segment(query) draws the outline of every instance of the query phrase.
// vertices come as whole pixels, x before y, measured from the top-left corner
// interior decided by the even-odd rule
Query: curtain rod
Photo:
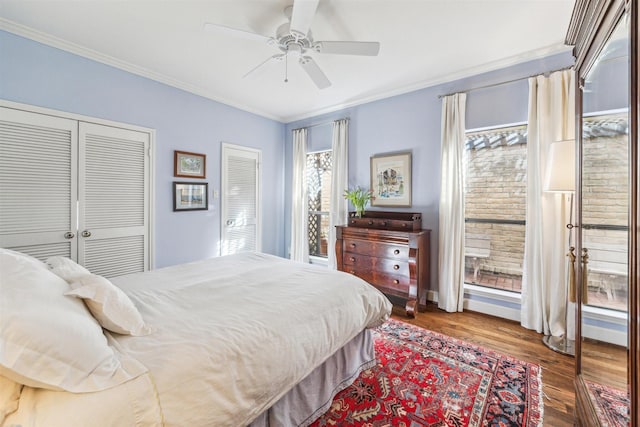
[[[547,75],[555,72],[562,71],[573,68],[573,66],[568,66],[562,68],[542,73],[514,79],[502,82],[490,84],[474,87],[464,90],[462,90],[451,93],[440,95],[438,95],[439,100],[440,99],[447,96],[453,95],[457,93],[465,93],[470,92],[476,90],[494,87],[511,83],[527,79],[541,75]]]
[[[348,117],[344,117],[344,118],[332,120],[325,121],[313,124],[308,126],[304,126],[297,128],[292,129],[291,131],[295,131],[296,130],[312,128],[314,127],[321,126],[332,123],[339,120],[345,120],[349,121],[351,119]]]

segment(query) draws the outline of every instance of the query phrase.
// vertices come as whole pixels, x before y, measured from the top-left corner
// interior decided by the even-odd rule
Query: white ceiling
[[[210,22],[275,37],[276,28],[287,21],[282,11],[293,0],[75,0],[0,0],[0,28],[41,41],[263,116],[286,122],[476,74],[567,50],[563,43],[575,0],[320,0],[311,28],[315,40],[380,41],[380,53],[377,57],[334,55],[315,53],[311,54],[333,84],[328,88],[319,90],[295,62],[288,64],[288,83],[284,83],[285,67],[284,62],[270,63],[244,79],[243,74],[279,51],[266,43],[203,30],[203,23]]]

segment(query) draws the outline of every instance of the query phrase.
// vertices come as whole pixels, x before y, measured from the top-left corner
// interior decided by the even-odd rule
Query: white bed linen
[[[111,343],[123,353],[135,358],[149,369],[149,374],[134,380],[142,384],[154,383],[156,393],[131,395],[131,407],[148,419],[160,417],[166,425],[215,426],[244,426],[268,408],[331,355],[365,328],[378,326],[388,318],[392,305],[379,291],[354,276],[268,255],[250,253],[218,258],[115,278],[111,281],[130,297],[154,333],[141,337],[111,335]],[[48,399],[27,398],[31,391],[24,389],[20,409],[5,420],[7,424],[34,425],[27,406],[38,405],[40,412],[55,411],[56,403],[50,392],[37,391]],[[85,394],[85,404],[76,408],[75,418],[95,421],[91,398]],[[118,388],[94,394],[95,405],[110,407],[109,394]]]

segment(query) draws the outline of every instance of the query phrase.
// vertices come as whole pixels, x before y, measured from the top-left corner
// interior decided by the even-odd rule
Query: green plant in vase
[[[354,189],[349,190],[345,190],[344,194],[344,198],[350,201],[355,208],[357,217],[362,217],[365,211],[365,207],[370,200],[372,195],[370,190],[362,190],[359,186]]]

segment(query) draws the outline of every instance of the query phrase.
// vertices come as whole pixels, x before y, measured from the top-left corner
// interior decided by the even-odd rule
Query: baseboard
[[[485,302],[467,299],[465,297],[464,304],[464,309],[472,311],[478,312],[505,319],[520,322],[520,311],[510,308],[508,308]]]
[[[473,288],[469,289],[465,287],[464,309],[518,322],[521,321],[518,297],[501,294],[491,295],[493,291]],[[607,310],[590,308],[585,314],[586,320],[582,327],[584,337],[621,346],[627,346],[626,319],[622,315],[614,316]],[[438,300],[438,291],[429,290],[427,294],[427,300],[437,304]]]

